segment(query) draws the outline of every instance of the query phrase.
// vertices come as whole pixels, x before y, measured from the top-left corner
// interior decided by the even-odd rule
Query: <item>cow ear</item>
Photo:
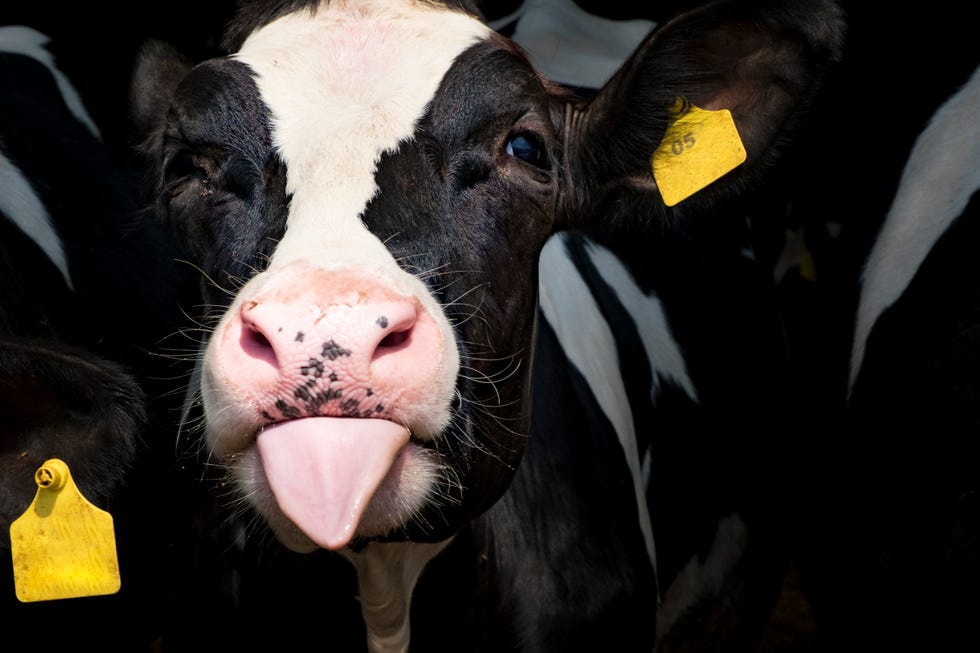
[[[150,40],[144,43],[137,54],[130,87],[130,115],[134,131],[146,142],[156,142],[162,133],[171,101],[178,85],[191,69],[192,63],[178,52],[172,45],[158,40]]]
[[[582,225],[601,215],[607,218],[672,214],[709,207],[759,181],[778,156],[813,100],[828,69],[840,58],[845,30],[842,10],[832,1],[806,0],[794,2],[715,2],[683,14],[655,30],[590,102],[566,106],[563,129],[566,166],[562,199],[564,226]],[[691,171],[676,168],[663,174],[663,170],[686,157],[696,162]],[[735,167],[711,181],[719,166]],[[661,164],[656,177],[652,169],[655,151]],[[697,190],[689,195],[692,176]],[[673,161],[665,155],[683,155]]]

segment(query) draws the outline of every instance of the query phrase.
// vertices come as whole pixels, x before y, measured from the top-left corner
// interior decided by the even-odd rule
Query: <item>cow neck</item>
[[[366,628],[369,653],[405,653],[409,650],[411,633],[410,622],[411,597],[417,581],[426,565],[450,543],[453,537],[441,542],[431,543],[410,542],[372,543],[356,553],[346,548],[342,554],[354,565],[357,575],[359,599]]]

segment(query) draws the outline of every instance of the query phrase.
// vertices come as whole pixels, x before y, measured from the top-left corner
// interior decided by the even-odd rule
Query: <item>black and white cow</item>
[[[739,229],[711,211],[730,211],[773,165],[842,47],[843,16],[834,2],[717,2],[684,14],[651,33],[599,92],[582,96],[541,76],[519,46],[488,26],[474,7],[460,3],[367,0],[338,2],[245,2],[231,21],[223,43],[229,55],[193,65],[164,44],[149,43],[136,72],[132,98],[158,210],[201,270],[206,332],[184,423],[227,474],[230,510],[243,518],[246,549],[268,529],[288,551],[260,554],[278,572],[292,564],[301,582],[282,592],[275,573],[256,588],[241,586],[245,628],[221,628],[221,641],[350,646],[372,650],[577,650],[600,647],[652,651],[660,630],[682,622],[690,597],[713,595],[722,607],[759,590],[726,575],[731,568],[756,562],[740,548],[756,515],[736,513],[764,488],[762,478],[733,464],[734,440],[748,428],[752,459],[771,431],[731,397],[765,403],[779,392],[779,378],[735,354],[712,360],[719,334],[750,350],[774,343],[745,325],[724,324],[743,296],[731,273],[746,262],[717,246],[722,235]],[[678,98],[708,110],[730,109],[748,157],[741,166],[674,207],[667,208],[651,173],[651,157],[665,136]],[[660,300],[685,303],[685,287],[719,293],[719,303],[686,320],[664,310]],[[752,648],[759,628],[737,626],[700,632],[703,641]],[[291,617],[288,626],[264,627],[246,603],[264,590],[275,594],[265,604]],[[673,286],[655,281],[673,276],[687,281]],[[343,635],[359,613],[353,641]],[[679,430],[658,441],[664,423]]]
[[[902,168],[879,183],[892,199],[861,270],[859,300],[856,307],[843,427],[847,456],[839,460],[834,482],[841,490],[824,525],[832,526],[819,555],[834,562],[822,571],[823,584],[817,610],[839,650],[897,649],[975,650],[980,643],[974,618],[980,606],[980,447],[977,443],[980,348],[980,231],[980,68],[929,97],[934,111],[922,125],[910,120],[915,138],[906,144]],[[975,57],[951,62],[948,71],[977,65]]]
[[[175,277],[157,277],[176,264],[169,233],[139,220],[135,177],[116,165],[72,81],[62,72],[45,35],[27,26],[0,26],[0,416],[0,554],[0,611],[3,621],[20,629],[20,638],[42,637],[49,646],[139,651],[159,635],[157,619],[165,604],[160,562],[166,550],[158,470],[166,469],[166,459],[153,460],[154,419],[166,414],[150,396],[152,379],[165,373],[150,353],[174,319],[170,314]],[[118,594],[24,603],[17,600],[13,580],[9,524],[27,511],[37,491],[35,472],[50,458],[63,459],[86,500],[113,515],[121,584]],[[88,619],[91,627],[70,629],[56,627],[65,621],[78,624]],[[172,438],[167,437],[163,445],[172,453]]]
[[[974,418],[968,410],[970,353],[966,353],[970,305],[970,227],[975,211],[970,179],[977,167],[968,148],[975,147],[976,120],[967,109],[961,121],[940,122],[938,110],[970,81],[978,61],[969,3],[953,1],[891,16],[886,24],[879,9],[866,3],[846,3],[849,33],[840,64],[830,75],[791,151],[798,175],[769,186],[769,196],[781,192],[792,198],[790,214],[804,228],[816,271],[815,282],[796,285],[793,300],[796,414],[786,425],[786,437],[800,443],[791,468],[798,478],[797,508],[783,515],[795,521],[795,560],[816,624],[814,635],[824,650],[975,650],[969,611],[976,606],[974,562],[976,514],[972,506],[976,456],[966,432]],[[928,142],[939,145],[927,161],[923,156]],[[895,89],[915,89],[897,98]]]

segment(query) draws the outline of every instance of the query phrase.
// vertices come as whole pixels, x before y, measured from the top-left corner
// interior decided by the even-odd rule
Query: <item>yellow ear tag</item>
[[[746,153],[731,115],[727,109],[708,111],[679,100],[673,110],[676,115],[663,140],[653,155],[651,161],[654,176],[666,206],[673,206],[726,174],[745,161]]]
[[[39,488],[29,509],[11,524],[10,531],[16,597],[23,602],[29,602],[117,593],[121,585],[117,560],[113,522],[111,515],[93,505],[81,494],[72,478],[67,464],[58,459],[49,459],[35,472],[35,480]]]

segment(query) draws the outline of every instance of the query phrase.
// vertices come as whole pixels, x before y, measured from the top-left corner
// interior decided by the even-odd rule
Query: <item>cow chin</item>
[[[440,501],[439,487],[447,471],[438,453],[413,441],[404,448],[370,499],[352,533],[352,539],[372,539],[376,538],[399,539],[398,532],[418,518],[424,508]],[[239,493],[263,519],[278,541],[289,550],[299,553],[309,553],[321,548],[334,548],[316,542],[284,513],[272,489],[256,448],[252,447],[227,459],[229,470]]]

